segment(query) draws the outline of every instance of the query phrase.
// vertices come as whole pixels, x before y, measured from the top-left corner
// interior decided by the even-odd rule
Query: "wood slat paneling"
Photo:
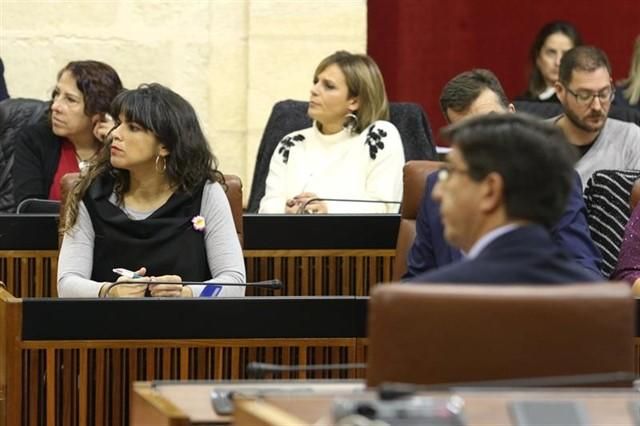
[[[286,289],[279,292],[263,289],[247,289],[247,295],[283,295],[290,296],[313,295],[349,295],[366,296],[373,285],[391,280],[392,274],[394,250],[244,250],[248,283],[276,278],[283,280]],[[16,297],[57,297],[57,261],[58,251],[9,251],[0,251],[0,281],[6,283],[8,291]]]
[[[317,362],[364,362],[358,355],[358,344],[355,338],[337,339],[259,339],[187,342],[165,341],[120,343],[111,348],[109,342],[93,341],[93,347],[87,347],[87,342],[77,346],[72,342],[30,342],[29,348],[21,348],[21,355],[26,361],[20,375],[28,379],[23,382],[25,388],[17,407],[19,413],[14,424],[53,425],[126,425],[129,413],[129,394],[132,381],[192,379],[247,379],[246,364],[253,361],[304,365]],[[276,374],[265,378],[329,378],[362,377],[362,371],[342,372],[317,372]],[[43,389],[46,393],[46,402],[42,397]],[[46,362],[38,362],[44,357]]]
[[[57,296],[57,264],[58,250],[35,250],[31,251],[13,250],[2,250],[0,253],[0,280],[6,284],[8,290],[13,296],[21,298],[28,297],[53,297]]]
[[[283,292],[261,289],[247,289],[247,295],[284,295],[288,296],[317,295],[367,296],[371,287],[378,283],[390,281],[393,271],[394,250],[359,250],[244,250],[248,282],[278,278],[283,281],[285,288]]]

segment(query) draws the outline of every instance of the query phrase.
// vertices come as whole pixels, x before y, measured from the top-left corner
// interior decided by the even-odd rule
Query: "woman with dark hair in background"
[[[620,82],[616,86],[616,96],[614,99],[614,104],[634,108],[640,110],[640,36],[637,36],[635,43],[628,78]]]
[[[520,100],[546,102],[558,102],[555,92],[554,85],[558,78],[560,60],[565,52],[583,43],[577,30],[571,23],[564,21],[554,21],[546,24],[539,31],[530,50],[531,69],[527,91],[517,99]]]
[[[107,133],[113,126],[113,122],[107,113],[111,102],[123,88],[119,76],[112,67],[102,62],[88,60],[69,62],[58,74],[56,86],[52,94],[49,121],[27,127],[18,134],[15,145],[15,156],[12,172],[14,184],[14,197],[16,205],[28,198],[60,200],[60,179],[67,173],[80,171],[93,160],[102,146],[102,141]]]
[[[158,84],[151,84],[120,93],[113,102],[111,112],[117,124],[111,132],[109,149],[103,150],[69,195],[65,211],[63,241],[59,257],[58,274],[58,294],[62,297],[120,297],[149,295],[158,297],[223,296],[244,296],[244,287],[223,287],[214,285],[182,286],[181,281],[245,283],[244,261],[228,201],[223,188],[224,180],[199,124],[195,111],[187,101],[171,90]],[[117,277],[113,268],[125,268],[136,273],[133,278],[138,284],[114,285],[114,281],[128,280],[132,277]]]
[[[280,141],[272,157],[266,182],[266,190],[260,204],[259,213],[377,213],[397,213],[399,203],[385,203],[384,201],[400,201],[402,194],[402,170],[404,163],[403,145],[397,129],[389,121],[389,106],[381,73],[374,61],[367,55],[338,51],[323,60],[316,69],[310,93],[308,114],[314,121],[312,127],[289,134]],[[327,198],[343,200],[367,200],[373,202],[356,202],[320,200],[312,201],[318,198]]]

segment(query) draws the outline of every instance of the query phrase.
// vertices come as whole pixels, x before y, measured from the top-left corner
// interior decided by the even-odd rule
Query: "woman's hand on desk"
[[[99,297],[144,297],[147,285],[151,278],[143,276],[146,274],[146,268],[143,267],[134,272],[140,277],[138,278],[131,278],[124,276],[120,276],[115,283],[110,283],[108,282],[104,283],[100,290]],[[140,282],[140,284],[125,284],[117,285],[117,283],[124,282],[129,282],[131,281]]]
[[[327,204],[323,201],[310,201],[314,199],[319,198],[317,194],[309,192],[304,192],[295,196],[292,200],[294,202],[295,210],[291,212],[287,211],[287,213],[296,213],[300,214],[304,213],[309,214],[324,214],[328,213]],[[287,209],[288,211],[289,202],[287,202]],[[300,210],[304,207],[304,211]]]
[[[162,281],[174,283],[183,281],[179,275],[162,275],[164,276],[150,277],[149,289],[152,297],[192,297],[193,293],[190,287],[186,287],[180,284],[163,284]]]
[[[298,204],[295,199],[288,199],[285,204],[285,214],[297,214],[300,206]]]

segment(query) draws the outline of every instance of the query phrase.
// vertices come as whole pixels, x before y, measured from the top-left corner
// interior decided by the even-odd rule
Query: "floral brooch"
[[[206,224],[205,218],[201,215],[197,215],[192,218],[191,221],[193,225],[194,230],[199,231],[204,231]]]

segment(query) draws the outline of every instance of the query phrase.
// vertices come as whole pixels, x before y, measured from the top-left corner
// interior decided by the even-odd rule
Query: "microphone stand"
[[[312,203],[318,201],[325,202],[323,201],[336,202],[364,203],[372,203],[395,204],[399,205],[402,203],[398,201],[376,200],[352,199],[329,198],[319,197],[314,197],[316,198],[311,198],[301,205],[298,209],[297,214],[314,214],[313,212],[307,211],[307,206]]]
[[[148,281],[126,280],[118,281],[111,284],[105,292],[106,297],[113,288],[122,285],[135,285],[164,284],[173,284],[186,286],[199,285],[211,285],[237,287],[253,287],[277,290],[283,290],[283,283],[278,279],[271,279],[273,280],[268,280],[251,283],[224,283],[208,282],[186,281]]]
[[[561,376],[548,376],[524,378],[502,379],[467,382],[459,382],[424,385],[405,383],[383,382],[378,387],[379,397],[384,400],[389,400],[406,397],[422,391],[446,391],[456,388],[515,388],[524,387],[528,388],[545,387],[574,387],[631,383],[636,387],[634,383],[636,376],[633,372],[620,371],[616,372],[592,373]]]
[[[262,379],[268,374],[287,372],[327,371],[336,370],[361,369],[366,369],[367,365],[363,363],[349,363],[325,364],[303,365],[296,365],[290,366],[256,362],[250,362],[246,367],[248,378]]]

